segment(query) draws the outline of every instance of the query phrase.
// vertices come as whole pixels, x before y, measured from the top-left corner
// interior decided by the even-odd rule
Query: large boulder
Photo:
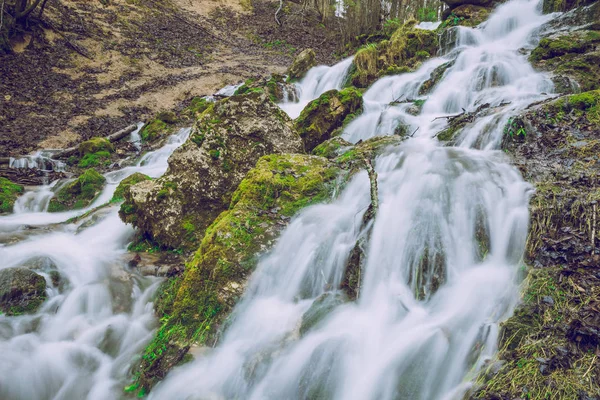
[[[215,342],[218,328],[243,292],[246,281],[258,262],[257,254],[270,250],[280,232],[300,209],[314,203],[323,202],[331,196],[339,170],[333,162],[319,156],[292,154],[263,156],[239,185],[232,198],[229,209],[220,214],[207,230],[198,250],[186,267],[183,278],[169,281],[158,296],[157,309],[163,322],[154,339],[144,351],[137,382],[127,389],[145,393],[175,365],[182,359],[192,344],[202,345]]]
[[[23,193],[24,187],[20,185],[14,183],[8,179],[0,176],[0,213],[7,213],[12,212],[15,202],[19,195]]]
[[[308,152],[312,151],[316,146],[329,139],[335,130],[343,125],[346,119],[350,120],[362,111],[362,96],[361,92],[351,86],[341,91],[333,90],[324,93],[318,98],[307,105],[296,120],[295,125],[304,143],[305,150]]]
[[[245,95],[235,96],[217,102],[200,115],[187,142],[174,152],[169,161],[169,169],[160,179],[141,182],[124,191],[125,203],[121,206],[120,215],[125,222],[133,224],[144,234],[163,246],[169,248],[195,249],[207,226],[223,211],[228,207],[232,194],[245,175],[256,163],[260,157],[268,154],[301,152],[303,148],[302,141],[294,129],[291,119],[269,99],[268,95],[262,92],[253,92]]]
[[[490,7],[496,4],[501,2],[502,1],[494,0],[443,0],[444,3],[448,5],[450,9],[453,9],[460,6],[465,5],[472,5]]]
[[[303,78],[309,70],[316,65],[316,55],[313,49],[305,49],[300,53],[296,56],[292,64],[287,71],[288,79],[295,80]]]
[[[34,312],[43,303],[46,298],[46,282],[44,278],[31,270],[26,268],[7,268],[0,270],[0,311],[8,315],[17,315]]]
[[[106,179],[94,169],[90,168],[83,173],[75,180],[62,186],[50,201],[48,208],[48,212],[59,212],[74,209],[80,209],[89,206],[96,198],[100,193],[105,185]]]

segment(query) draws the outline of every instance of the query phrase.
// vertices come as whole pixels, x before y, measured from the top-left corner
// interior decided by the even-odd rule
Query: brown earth
[[[280,2],[265,0],[92,0],[49,0],[40,25],[31,27],[31,33],[13,40],[13,54],[0,55],[0,156],[19,156],[41,148],[63,148],[94,136],[105,136],[135,122],[143,121],[159,111],[181,107],[191,97],[211,94],[225,85],[238,83],[249,77],[284,72],[295,54],[308,47],[316,48],[319,63],[334,63],[338,40],[334,29],[326,29],[317,16],[294,3],[286,2],[280,14],[281,26],[276,23],[274,15]]]

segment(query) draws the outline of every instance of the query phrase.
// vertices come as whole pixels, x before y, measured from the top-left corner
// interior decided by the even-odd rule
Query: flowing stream
[[[362,399],[461,399],[478,370],[496,351],[499,322],[510,315],[518,298],[519,273],[528,228],[528,202],[532,189],[498,149],[509,117],[530,103],[547,97],[554,87],[548,77],[533,70],[521,49],[534,46],[538,28],[552,17],[542,15],[537,0],[513,0],[498,7],[489,20],[477,28],[454,28],[454,35],[442,49],[443,56],[424,63],[416,72],[382,78],[364,94],[365,110],[342,134],[352,143],[379,135],[392,135],[400,127],[412,137],[385,150],[376,160],[380,204],[375,220],[361,230],[362,217],[370,201],[370,185],[366,172],[357,173],[332,202],[307,208],[291,221],[271,252],[263,256],[217,348],[206,349],[192,362],[174,369],[150,394],[150,399]],[[159,281],[130,272],[123,257],[134,230],[121,222],[113,206],[72,223],[63,222],[109,200],[119,181],[137,171],[156,177],[166,172],[168,155],[187,138],[190,130],[181,130],[164,148],[146,155],[139,164],[106,174],[109,185],[87,210],[55,214],[45,212],[53,186],[43,186],[20,197],[13,215],[0,217],[0,268],[28,265],[47,277],[49,298],[37,314],[14,317],[0,316],[0,399],[120,399],[131,368],[156,327],[150,301]],[[298,85],[298,100],[280,105],[292,117],[298,116],[304,105],[327,90],[341,88],[353,60],[347,59],[332,67],[314,67]],[[349,302],[339,289],[350,252],[361,237],[366,257],[357,301]],[[487,111],[461,131],[454,147],[444,146],[434,137],[447,126],[447,117],[484,106]],[[441,80],[426,96],[418,91],[435,69],[449,62]],[[63,281],[52,283],[52,270],[59,270]],[[422,100],[422,107],[415,112],[415,100]]]

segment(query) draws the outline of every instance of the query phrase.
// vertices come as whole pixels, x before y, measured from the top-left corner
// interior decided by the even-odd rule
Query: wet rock
[[[338,136],[330,139],[322,143],[313,149],[312,154],[323,157],[331,159],[336,157],[340,155],[344,150],[354,146],[353,144]]]
[[[248,94],[254,92],[264,92],[268,94],[270,99],[274,102],[291,101],[295,101],[297,98],[297,92],[294,84],[286,82],[284,76],[275,74],[268,78],[249,78],[235,91],[234,95]]]
[[[303,146],[300,138],[293,128],[292,120],[272,102],[265,93],[255,92],[249,94],[231,97],[217,102],[203,113],[197,121],[187,142],[173,153],[169,160],[169,168],[166,174],[156,180],[141,182],[124,191],[125,201],[122,205],[119,213],[124,222],[133,224],[145,235],[164,247],[192,249],[196,247],[206,228],[218,215],[228,207],[233,191],[261,156],[273,153],[300,152]]]
[[[172,134],[176,128],[175,125],[177,118],[172,112],[163,111],[158,113],[155,117],[143,126],[140,132],[140,136],[143,142],[147,143],[151,143],[168,136]]]
[[[257,253],[267,251],[274,243],[279,233],[287,223],[281,216],[290,217],[302,208],[327,199],[334,188],[333,184],[339,171],[334,163],[324,158],[310,155],[284,154],[263,156],[239,185],[232,197],[229,209],[218,216],[208,229],[195,255],[187,264],[183,277],[179,279],[172,279],[160,290],[157,311],[166,317],[154,340],[146,348],[140,371],[138,386],[141,390],[148,389],[164,376],[168,370],[180,361],[194,341],[201,346],[206,343],[215,344],[218,328],[243,292],[247,278],[257,263]]]
[[[443,77],[445,73],[448,69],[454,65],[455,60],[444,63],[436,68],[431,74],[429,79],[423,83],[419,90],[419,95],[425,95],[431,92],[436,85]]]
[[[545,13],[564,12],[593,3],[595,0],[543,0],[543,12]]]
[[[296,56],[292,64],[288,70],[287,74],[290,80],[294,80],[301,79],[308,71],[308,70],[316,65],[316,55],[313,49],[305,49],[300,53]]]
[[[8,268],[0,270],[0,310],[7,315],[17,315],[35,312],[46,298],[46,282],[44,278],[31,270],[26,268]]]
[[[5,213],[9,213],[13,211],[14,204],[20,194],[24,193],[24,187],[20,185],[14,183],[8,179],[0,176],[0,214]]]
[[[100,193],[105,185],[106,179],[94,169],[90,168],[80,175],[77,179],[62,186],[50,201],[48,208],[48,212],[59,212],[68,210],[85,208],[91,204]]]
[[[550,296],[545,296],[542,298],[542,302],[550,306],[553,306],[554,304],[554,299]]]
[[[83,142],[79,145],[78,150],[81,157],[87,154],[95,153],[100,151],[113,152],[114,150],[114,146],[106,138],[96,137]]]
[[[295,122],[295,126],[301,137],[304,143],[304,147],[307,152],[312,151],[316,146],[329,139],[335,130],[343,125],[346,119],[352,119],[362,111],[362,95],[357,89],[350,87],[340,91],[332,90],[324,93],[318,99],[314,100],[307,105]]]
[[[303,336],[307,334],[310,330],[318,325],[322,321],[332,313],[334,309],[343,304],[348,302],[347,296],[342,292],[336,291],[338,292],[327,292],[316,298],[310,308],[306,311],[302,317],[302,320],[300,328],[300,335]]]

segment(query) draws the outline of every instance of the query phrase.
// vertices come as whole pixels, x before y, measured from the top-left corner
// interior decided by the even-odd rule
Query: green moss
[[[148,389],[164,376],[167,370],[181,360],[192,343],[204,344],[215,339],[218,326],[241,293],[243,283],[256,264],[256,254],[278,234],[280,217],[269,215],[270,210],[278,209],[281,215],[292,216],[300,209],[314,203],[326,200],[330,195],[333,181],[338,171],[324,158],[301,155],[271,155],[260,158],[255,169],[250,171],[233,194],[229,210],[222,213],[208,228],[198,250],[191,261],[187,263],[184,278],[169,283],[160,294],[162,300],[156,304],[161,313],[162,326],[144,352],[138,378],[139,388]],[[186,221],[184,229],[193,232],[192,221]]]
[[[12,182],[8,179],[0,176],[0,213],[5,213],[12,212],[15,202],[18,196],[24,192],[24,187],[20,185],[16,184]]]
[[[101,191],[107,179],[92,168],[87,170],[74,181],[62,187],[50,201],[48,208],[48,212],[58,212],[67,210],[84,208],[91,204]]]
[[[106,166],[106,165],[110,164],[110,153],[107,151],[97,151],[99,152],[85,154],[78,164],[79,168],[88,168],[97,166],[102,165]]]
[[[101,152],[105,154],[114,152],[114,147],[106,138],[95,137],[84,142],[79,145],[78,149],[80,156],[84,156],[90,154]]]
[[[182,112],[183,115],[187,117],[192,118],[196,117],[205,111],[211,104],[206,98],[202,97],[193,97],[190,103]]]
[[[173,130],[173,126],[178,120],[174,113],[170,112],[159,112],[155,118],[144,126],[141,131],[140,134],[142,141],[147,142],[152,142],[166,135],[171,133]],[[203,105],[198,104],[199,108]]]
[[[124,192],[129,189],[129,187],[143,181],[150,180],[152,179],[148,176],[138,172],[137,172],[122,180],[117,187],[110,202],[118,202],[124,200]]]
[[[355,56],[351,81],[357,87],[363,88],[368,86],[380,76],[411,71],[419,67],[421,62],[437,52],[438,44],[437,32],[430,31],[414,28],[415,21],[408,21],[394,32],[388,40],[384,40],[378,43],[371,43],[358,50]]]

